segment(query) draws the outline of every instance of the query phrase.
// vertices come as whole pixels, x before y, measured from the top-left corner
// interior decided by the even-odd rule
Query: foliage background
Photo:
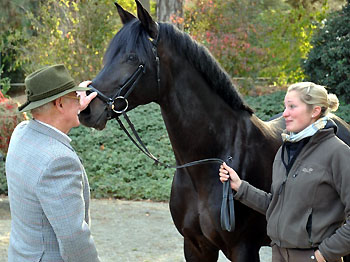
[[[308,80],[327,86],[331,92],[341,95],[349,104],[350,100],[350,21],[350,0],[347,5],[341,10],[330,14],[328,18],[324,20],[322,25],[312,39],[311,43],[314,47],[310,51],[307,58],[303,64]]]
[[[19,54],[19,59],[23,62],[23,67],[26,72],[31,72],[45,65],[50,65],[56,63],[64,63],[72,75],[78,81],[85,79],[89,79],[99,71],[102,66],[102,58],[109,41],[121,26],[121,23],[115,7],[111,1],[105,0],[77,1],[61,0],[49,0],[40,6],[36,14],[30,11],[26,12],[26,16],[31,25],[31,32],[24,41],[27,42]],[[117,2],[129,9],[133,9],[136,3],[129,1],[121,0]]]
[[[288,4],[283,1],[235,0],[231,1],[212,0],[207,1],[196,0],[185,6],[184,28],[192,37],[206,46],[211,51],[228,73],[235,77],[247,77],[255,79],[259,77],[270,77],[278,86],[303,80],[304,76],[301,63],[311,48],[310,41],[314,32],[325,17],[329,7],[326,0],[317,8],[311,5],[303,5],[294,1],[289,1],[292,5]]]
[[[195,39],[206,46],[233,77],[245,77],[253,79],[260,77],[270,77],[275,84],[283,85],[303,79],[304,75],[300,62],[305,59],[311,47],[310,40],[315,30],[321,25],[324,18],[330,11],[330,4],[325,0],[210,0],[206,1],[198,0],[184,0],[184,17],[180,18],[174,16],[173,20],[177,23],[183,23],[183,28]],[[2,4],[9,15],[0,14],[0,42],[2,62],[5,66],[3,77],[9,76],[23,80],[24,75],[33,71],[45,65],[56,63],[65,63],[77,81],[88,79],[97,74],[102,66],[103,55],[111,39],[121,26],[120,20],[112,0],[42,0],[38,1],[30,0],[3,0]],[[118,3],[131,12],[135,13],[135,2],[131,0],[119,0]],[[156,0],[151,0],[151,14],[156,20]],[[332,0],[331,4],[339,8],[345,0]],[[245,88],[252,88],[249,82],[241,84]],[[244,94],[250,90],[242,90]]]

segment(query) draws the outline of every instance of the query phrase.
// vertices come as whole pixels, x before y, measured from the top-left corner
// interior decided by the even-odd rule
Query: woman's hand
[[[233,190],[238,191],[239,188],[242,182],[241,180],[235,171],[225,163],[223,163],[220,167],[219,171],[220,181],[223,183],[227,181],[230,177],[230,185]]]
[[[316,250],[315,253],[315,255],[317,262],[326,262],[325,258],[323,256],[319,250]]]
[[[94,92],[86,96],[86,92],[84,91],[77,91],[78,96],[79,94],[80,100],[80,111],[83,111],[89,104],[92,100],[93,99],[97,96],[97,92]],[[86,81],[85,81],[79,84],[80,87],[88,87],[89,83],[90,85],[92,81],[88,81],[90,80]]]

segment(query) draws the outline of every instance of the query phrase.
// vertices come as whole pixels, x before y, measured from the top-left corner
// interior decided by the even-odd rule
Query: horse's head
[[[121,112],[130,110],[141,104],[146,104],[157,100],[158,94],[159,65],[157,61],[158,28],[158,24],[154,22],[148,12],[142,6],[138,0],[135,0],[137,5],[137,18],[119,5],[115,3],[117,7],[123,26],[119,32],[113,38],[108,48],[104,57],[104,65],[102,69],[92,82],[91,86],[93,91],[98,92],[98,97],[94,99],[86,109],[80,113],[79,118],[82,124],[101,130],[105,127],[107,120],[117,117]]]

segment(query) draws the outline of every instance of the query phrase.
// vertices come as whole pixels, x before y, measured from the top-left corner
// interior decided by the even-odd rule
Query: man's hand
[[[80,98],[80,111],[83,111],[89,104],[92,100],[93,99],[97,96],[97,92],[94,92],[86,96],[86,92],[84,91],[77,91],[77,93]],[[88,87],[88,85],[93,81],[87,80],[89,81],[84,81],[78,85],[81,87]]]

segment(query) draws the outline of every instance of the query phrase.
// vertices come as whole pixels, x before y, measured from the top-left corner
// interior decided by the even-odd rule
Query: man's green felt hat
[[[54,65],[42,68],[32,73],[26,77],[25,81],[27,100],[24,104],[19,107],[19,112],[24,112],[38,107],[54,100],[71,92],[76,91],[84,91],[89,90],[89,88],[76,86],[74,81],[63,64]]]

